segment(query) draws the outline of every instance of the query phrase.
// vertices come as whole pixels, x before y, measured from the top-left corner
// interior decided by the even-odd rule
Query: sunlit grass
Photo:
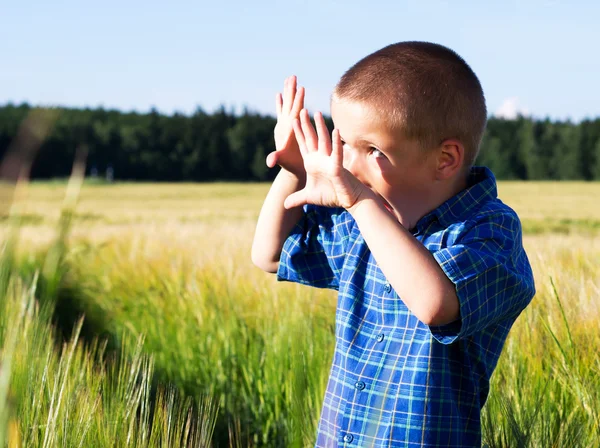
[[[127,184],[123,185],[84,185],[75,210],[56,292],[57,310],[72,312],[59,325],[79,328],[78,312],[86,313],[81,331],[70,334],[64,350],[55,346],[47,330],[38,330],[45,346],[30,332],[19,338],[39,350],[31,367],[12,368],[11,402],[28,401],[46,387],[40,382],[28,386],[31,397],[18,387],[50,366],[68,360],[69,350],[81,354],[66,384],[84,384],[91,397],[72,398],[91,413],[104,408],[93,400],[125,400],[125,393],[96,385],[106,381],[127,384],[127,375],[118,367],[138,359],[139,368],[179,397],[211,396],[220,404],[212,445],[217,446],[310,446],[313,442],[334,346],[335,293],[279,282],[251,265],[249,254],[256,217],[268,185]],[[499,196],[521,214],[526,232],[524,242],[535,273],[538,295],[514,326],[492,381],[492,393],[484,411],[484,441],[491,447],[595,447],[600,439],[600,332],[600,237],[594,226],[600,215],[590,202],[600,196],[599,184],[550,184],[501,183]],[[30,185],[30,199],[20,210],[25,219],[18,259],[21,292],[11,292],[14,302],[24,295],[31,299],[35,273],[43,268],[45,249],[54,241],[66,187],[60,184]],[[84,418],[75,412],[57,414],[56,439],[83,436],[70,425]],[[118,354],[115,373],[98,362],[102,345],[93,335],[105,337]],[[18,407],[12,425],[22,438],[34,417],[18,417],[32,412]],[[96,415],[86,430],[104,445],[97,428],[103,420]],[[41,318],[38,312],[31,321],[50,329],[49,316]],[[85,383],[76,383],[74,372],[87,370]],[[184,410],[170,420],[185,428]],[[78,334],[87,341],[87,349],[75,343]],[[184,400],[175,409],[186,409]],[[2,224],[4,236],[9,226]]]
[[[268,188],[269,184],[251,184],[217,183],[203,185],[186,183],[172,184],[123,183],[119,184],[85,184],[81,190],[78,206],[74,216],[74,234],[94,238],[98,235],[121,232],[123,228],[146,228],[153,225],[164,226],[180,224],[192,228],[205,225],[212,227],[227,223],[253,226]],[[521,219],[526,233],[573,233],[600,234],[600,208],[597,203],[600,196],[600,183],[572,182],[500,182],[498,188],[500,198],[516,210]],[[28,189],[28,199],[21,210],[25,234],[50,235],[58,219],[66,188],[65,183],[32,183]],[[4,227],[0,217],[0,230]]]
[[[34,301],[35,287],[25,285],[19,281],[12,281],[1,303],[0,343],[3,347],[2,376],[10,381],[10,389],[2,388],[9,395],[2,400],[0,408],[10,419],[10,446],[38,447],[75,446],[91,447],[134,446],[139,447],[208,446],[212,433],[211,422],[214,422],[215,406],[210,400],[202,400],[198,413],[194,414],[191,400],[185,399],[173,388],[153,390],[154,363],[149,357],[141,354],[141,344],[132,340],[124,341],[123,356],[116,359],[106,359],[104,346],[96,341],[85,347],[78,340],[81,321],[77,323],[72,339],[59,346],[55,345],[56,336],[50,322],[50,316]]]
[[[484,433],[490,447],[532,446],[537,447],[596,447],[600,441],[600,336],[597,330],[600,315],[600,239],[558,236],[528,238],[526,242],[536,277],[537,294],[532,304],[517,321],[512,331],[493,379],[492,393],[484,413]]]
[[[211,396],[198,394],[185,396],[174,385],[157,383],[152,357],[143,353],[143,336],[135,338],[124,335],[116,352],[106,353],[106,341],[93,337],[84,344],[79,340],[84,317],[74,319],[71,336],[65,340],[53,325],[55,305],[60,303],[60,294],[68,264],[65,238],[68,231],[70,210],[67,206],[63,211],[56,238],[51,246],[46,249],[27,275],[20,275],[15,249],[18,243],[18,229],[2,244],[0,254],[0,445],[46,447],[64,446],[99,447],[130,446],[141,447],[210,446],[218,407]]]

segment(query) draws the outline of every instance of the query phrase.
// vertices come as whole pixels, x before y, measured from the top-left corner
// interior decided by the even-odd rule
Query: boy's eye
[[[385,157],[385,155],[379,150],[377,148],[371,147],[371,153],[374,157],[378,158],[381,157]]]

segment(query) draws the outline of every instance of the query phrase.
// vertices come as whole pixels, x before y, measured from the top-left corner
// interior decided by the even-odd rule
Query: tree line
[[[148,113],[124,112],[100,108],[92,109],[61,108],[52,110],[54,118],[49,133],[44,139],[31,167],[30,176],[34,179],[46,179],[69,176],[76,150],[84,146],[87,153],[86,170],[87,175],[109,176],[117,180],[158,181],[265,181],[274,179],[277,170],[269,170],[265,164],[266,155],[274,149],[273,134],[276,118],[246,110],[239,115],[222,107],[210,114],[199,108],[191,115],[178,114],[164,115],[153,109]],[[567,121],[537,120],[520,116],[512,120],[490,117],[483,140],[481,151],[476,163],[490,167],[499,179],[540,180],[600,180],[600,118],[574,123]],[[26,104],[16,105],[8,104],[0,107],[0,161],[5,156],[27,116],[38,109]]]

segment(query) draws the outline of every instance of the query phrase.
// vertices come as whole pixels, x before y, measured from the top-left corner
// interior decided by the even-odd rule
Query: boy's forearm
[[[399,296],[414,315],[427,325],[441,325],[449,323],[460,317],[458,300],[454,284],[449,280],[430,252],[386,210],[382,202],[374,196],[369,195],[359,200],[350,210],[370,250],[382,271]]]
[[[276,273],[283,244],[293,228],[303,215],[303,207],[298,207],[288,210],[283,205],[286,198],[291,194],[303,188],[305,183],[305,179],[301,179],[282,168],[272,185],[260,211],[252,247],[252,260],[255,265],[268,272]]]

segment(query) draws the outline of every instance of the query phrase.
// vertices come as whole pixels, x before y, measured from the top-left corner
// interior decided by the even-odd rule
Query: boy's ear
[[[453,139],[447,139],[442,142],[440,146],[437,159],[436,174],[436,180],[442,180],[447,179],[452,177],[462,169],[465,156],[465,150],[463,145],[459,140]]]

